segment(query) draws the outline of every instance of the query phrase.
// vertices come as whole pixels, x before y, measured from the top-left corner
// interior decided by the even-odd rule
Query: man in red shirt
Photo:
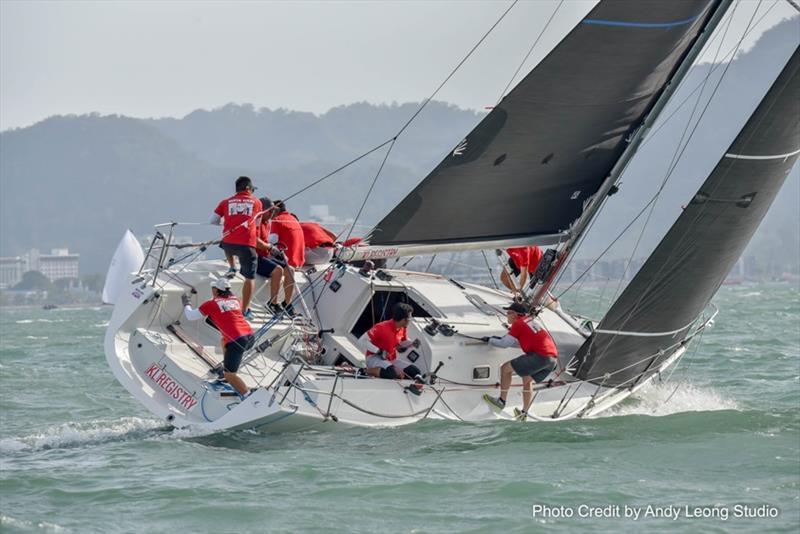
[[[205,316],[209,317],[221,334],[224,354],[223,366],[224,376],[227,381],[240,395],[244,396],[250,392],[245,383],[237,374],[244,352],[253,347],[254,343],[253,331],[242,313],[242,306],[238,299],[231,293],[229,280],[225,277],[212,282],[212,299],[201,304],[197,310],[191,308],[189,295],[183,294],[184,313],[188,320],[193,321],[201,319]]]
[[[407,327],[414,311],[410,305],[403,303],[396,303],[392,310],[392,319],[375,324],[366,334],[366,339],[362,339],[362,343],[366,348],[366,373],[371,376],[387,379],[395,379],[410,378],[422,382],[421,372],[417,367],[409,362],[398,359],[397,352],[403,353],[410,347],[416,348],[420,346],[419,340],[409,341],[407,337]],[[414,393],[419,393],[420,388],[408,390]]]
[[[317,264],[329,263],[332,259],[336,240],[336,235],[316,222],[304,221],[299,223],[304,234],[305,249],[304,253],[306,263],[314,265]]]
[[[508,265],[513,275],[519,278],[519,286],[516,285],[508,272],[504,268],[501,274],[501,282],[515,295],[522,293],[529,274],[534,272],[542,256],[542,250],[537,246],[510,248],[506,250],[509,256]]]
[[[510,326],[508,334],[502,337],[484,337],[483,340],[493,346],[504,348],[519,346],[525,354],[501,365],[500,397],[496,398],[488,395],[483,396],[484,400],[497,411],[503,411],[514,372],[523,379],[523,411],[515,410],[515,415],[522,420],[526,419],[532,399],[532,382],[540,383],[555,369],[558,352],[553,339],[544,327],[534,319],[527,317],[528,310],[523,304],[515,302],[505,308]]]
[[[262,210],[261,202],[251,194],[255,189],[250,178],[245,176],[240,176],[235,182],[236,194],[220,202],[214,211],[211,222],[218,225],[222,219],[223,225],[223,234],[220,247],[224,250],[231,268],[230,273],[234,273],[233,256],[239,257],[240,269],[241,273],[245,279],[243,287],[242,302],[245,316],[250,317],[249,305],[254,286],[254,280],[257,262],[256,246],[257,242],[257,230]]]
[[[274,202],[273,207],[265,213],[266,220],[261,224],[266,228],[262,229],[262,240],[278,250],[282,251],[285,256],[284,279],[284,300],[282,305],[290,315],[296,315],[291,303],[294,290],[294,269],[302,266],[305,260],[304,256],[305,242],[302,229],[296,216],[288,212],[283,201],[279,200]],[[263,239],[264,234],[268,239]]]
[[[267,197],[260,197],[260,201],[264,210],[264,215],[258,227],[257,244],[257,263],[256,274],[270,280],[270,299],[268,305],[269,310],[274,314],[278,314],[284,311],[282,307],[278,302],[280,288],[287,268],[285,254],[269,243],[269,215],[275,204]]]

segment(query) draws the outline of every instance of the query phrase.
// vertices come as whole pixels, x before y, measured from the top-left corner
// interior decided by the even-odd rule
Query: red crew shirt
[[[531,246],[529,247],[520,247],[507,249],[507,252],[514,261],[515,265],[520,269],[524,267],[530,272],[534,271],[542,257],[542,250],[537,246]]]
[[[323,246],[328,247],[333,247],[336,239],[335,235],[317,223],[313,222],[300,222],[304,238],[306,248],[313,249]]]
[[[277,235],[277,244],[279,248],[284,251],[287,258],[288,265],[295,267],[301,267],[305,262],[305,257],[304,252],[305,246],[305,242],[302,229],[299,222],[293,215],[288,212],[283,212],[274,217],[270,222],[270,226],[269,233]]]
[[[198,309],[204,315],[210,318],[221,332],[225,343],[227,344],[243,336],[252,334],[252,329],[244,317],[241,311],[241,302],[234,296],[213,298],[200,305]]]
[[[368,336],[373,345],[386,352],[388,361],[394,361],[397,356],[397,348],[399,343],[407,339],[407,329],[404,327],[397,329],[394,320],[390,319],[376,324],[368,331]],[[373,355],[372,351],[367,351],[367,356]]]
[[[524,317],[519,317],[511,326],[508,333],[519,341],[520,346],[525,353],[533,352],[542,356],[557,357],[558,353],[556,346],[551,336],[544,328],[532,321],[528,322]]]
[[[262,205],[259,199],[255,198],[250,191],[242,191],[231,197],[221,201],[213,212],[223,218],[223,234],[222,243],[233,244],[256,247],[257,226],[256,221],[262,209]]]

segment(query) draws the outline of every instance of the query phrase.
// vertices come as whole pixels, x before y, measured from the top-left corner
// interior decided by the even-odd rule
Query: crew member
[[[282,305],[289,315],[296,315],[291,303],[294,290],[294,269],[302,266],[305,260],[304,255],[305,242],[302,229],[296,216],[288,212],[283,201],[277,200],[269,211],[264,214],[268,217],[266,232],[268,236],[268,241],[271,245],[284,253],[286,264],[284,271],[284,299]]]
[[[542,257],[542,250],[537,246],[510,248],[505,251],[509,256],[508,265],[512,275],[519,278],[519,286],[516,285],[506,269],[503,269],[501,276],[502,283],[511,291],[513,295],[521,295],[529,275],[535,271]]]
[[[336,239],[336,235],[316,222],[306,221],[301,221],[300,225],[303,232],[305,247],[304,254],[306,263],[312,265],[328,263],[332,260]]]
[[[419,387],[414,392],[419,392],[422,381],[421,372],[415,365],[398,359],[397,352],[403,353],[410,347],[419,347],[421,342],[417,339],[409,341],[407,337],[407,328],[413,313],[413,308],[407,303],[396,303],[392,309],[392,318],[376,324],[367,332],[366,337],[362,342],[366,349],[366,373],[371,376],[387,379],[397,379],[408,378],[417,380]]]
[[[261,202],[252,195],[255,190],[251,178],[244,176],[240,176],[235,183],[236,194],[229,198],[222,200],[216,208],[211,220],[212,224],[219,224],[223,220],[223,234],[220,246],[225,252],[231,269],[230,274],[235,272],[233,257],[238,257],[240,265],[240,271],[245,279],[242,294],[242,302],[245,317],[251,317],[249,306],[254,287],[254,280],[257,263],[256,245],[257,241],[257,231],[262,209]]]
[[[244,382],[237,374],[244,352],[253,347],[254,343],[253,331],[242,313],[242,306],[240,302],[231,292],[230,281],[226,278],[221,278],[212,282],[212,299],[201,304],[196,310],[191,307],[188,294],[182,294],[182,301],[186,318],[191,321],[200,320],[205,316],[209,317],[222,334],[222,340],[224,357],[223,364],[224,377],[227,381],[240,395],[244,396],[250,392]]]
[[[256,274],[270,280],[270,299],[268,305],[269,310],[274,314],[282,313],[284,308],[278,303],[280,289],[286,267],[285,255],[269,243],[269,214],[274,205],[268,197],[260,197],[260,201],[264,210],[262,221],[258,228],[257,243],[257,263]]]
[[[510,326],[508,333],[502,337],[495,336],[481,338],[492,346],[504,348],[519,346],[525,353],[503,364],[501,370],[500,397],[496,398],[487,394],[483,396],[484,400],[497,411],[502,411],[505,407],[513,371],[523,379],[523,411],[515,410],[515,417],[525,420],[532,400],[532,382],[540,383],[555,369],[558,353],[554,341],[543,325],[533,318],[527,318],[527,308],[520,303],[515,302],[505,308]]]

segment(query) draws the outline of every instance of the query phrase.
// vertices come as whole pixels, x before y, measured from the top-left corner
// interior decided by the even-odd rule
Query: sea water
[[[0,312],[0,414],[0,532],[301,532],[507,532],[608,530],[698,532],[797,532],[800,522],[800,287],[776,283],[723,287],[714,302],[721,308],[715,325],[688,352],[668,381],[651,386],[600,418],[547,424],[503,422],[470,424],[430,421],[393,429],[348,429],[267,435],[246,431],[207,436],[167,428],[141,407],[114,379],[104,360],[102,340],[111,310],[105,307],[54,310],[4,309]],[[575,304],[590,305],[594,290],[582,290]]]

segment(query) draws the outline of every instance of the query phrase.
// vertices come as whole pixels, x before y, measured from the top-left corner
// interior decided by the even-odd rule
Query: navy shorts
[[[242,336],[231,342],[225,345],[223,365],[225,371],[233,373],[237,372],[241,363],[244,352],[253,347],[255,340],[252,334],[248,334],[250,335]]]
[[[521,274],[521,270],[520,269],[516,264],[513,258],[509,257],[508,261],[508,265],[512,274],[517,277]]]
[[[220,243],[220,247],[225,251],[226,255],[238,257],[239,261],[241,274],[247,279],[254,279],[257,265],[257,259],[256,248],[238,244]]]
[[[526,353],[510,361],[511,366],[516,373],[522,377],[531,376],[535,382],[539,383],[545,379],[556,367],[556,357],[543,356],[535,353]]]
[[[276,266],[286,267],[286,263],[271,257],[258,256],[256,272],[258,275],[269,278],[274,270]]]

